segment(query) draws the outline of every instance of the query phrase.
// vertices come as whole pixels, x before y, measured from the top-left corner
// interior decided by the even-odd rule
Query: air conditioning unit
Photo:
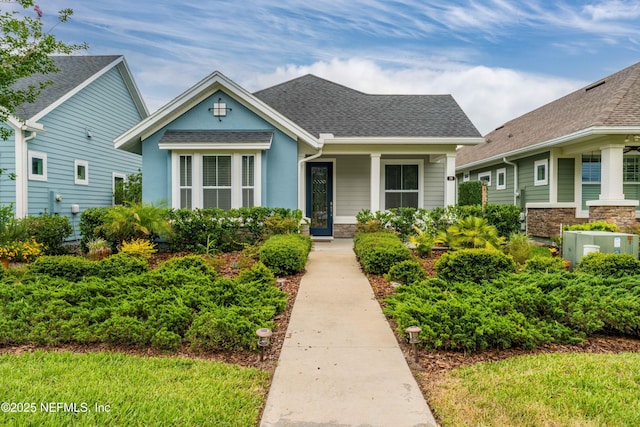
[[[626,254],[633,255],[637,260],[638,256],[638,235],[625,233],[598,231],[563,231],[562,254],[564,259],[570,262],[570,268],[573,269],[579,262],[581,258],[591,252]]]

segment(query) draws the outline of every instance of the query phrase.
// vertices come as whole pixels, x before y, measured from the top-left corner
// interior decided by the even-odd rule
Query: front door
[[[316,163],[311,162],[307,163],[306,178],[306,192],[307,196],[306,205],[306,216],[310,218],[311,222],[310,227],[310,234],[316,236],[331,236],[333,223],[333,184],[332,180],[333,176],[333,163],[320,162]]]

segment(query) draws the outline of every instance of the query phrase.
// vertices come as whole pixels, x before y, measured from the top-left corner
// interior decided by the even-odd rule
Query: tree
[[[29,85],[25,87],[16,87],[16,82],[20,79],[39,73],[44,74],[54,73],[58,71],[50,55],[59,54],[68,54],[87,48],[87,44],[67,44],[57,39],[51,32],[57,24],[47,31],[43,29],[43,10],[32,0],[17,0],[13,1],[2,1],[2,8],[10,8],[14,5],[13,10],[5,10],[0,12],[0,30],[2,34],[0,38],[0,122],[6,122],[10,115],[14,115],[17,107],[23,103],[34,102],[41,90],[52,82],[44,82],[37,85]],[[58,23],[66,23],[73,13],[73,9],[61,9],[57,15]],[[10,129],[0,127],[0,140],[7,140],[12,133]]]

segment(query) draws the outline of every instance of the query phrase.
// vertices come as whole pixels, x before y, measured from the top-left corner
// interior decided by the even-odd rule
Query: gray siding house
[[[599,220],[614,222],[624,229],[635,225],[640,196],[640,62],[503,124],[485,136],[485,143],[476,146],[462,148],[458,151],[456,170],[459,181],[482,180],[488,185],[488,203],[520,205],[526,213],[528,233],[535,236],[550,237],[560,235],[560,225]]]
[[[4,125],[12,129],[14,133],[9,140],[0,142],[0,167],[5,171],[0,177],[0,204],[14,204],[16,217],[47,214],[68,216],[76,226],[80,214],[86,208],[113,205],[114,184],[140,169],[142,163],[139,155],[116,150],[113,146],[113,138],[149,115],[123,56],[61,56],[53,58],[60,72],[53,74],[32,76],[19,81],[16,86],[23,87],[45,81],[53,81],[41,93],[35,102],[20,106]],[[16,175],[14,180],[9,179],[10,174]]]

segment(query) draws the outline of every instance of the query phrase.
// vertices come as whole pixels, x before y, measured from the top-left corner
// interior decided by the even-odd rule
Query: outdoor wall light
[[[270,337],[274,334],[271,330],[267,328],[261,328],[256,331],[256,335],[258,336],[258,344],[261,352],[260,361],[264,361],[264,353],[265,347],[269,346],[270,342]]]
[[[281,291],[284,289],[284,285],[286,284],[286,279],[284,278],[278,278],[276,281],[278,286]]]
[[[409,334],[409,342],[411,345],[414,353],[415,361],[418,362],[418,353],[416,345],[420,342],[419,335],[420,331],[421,333],[421,328],[417,326],[410,326],[405,329],[405,332]]]

